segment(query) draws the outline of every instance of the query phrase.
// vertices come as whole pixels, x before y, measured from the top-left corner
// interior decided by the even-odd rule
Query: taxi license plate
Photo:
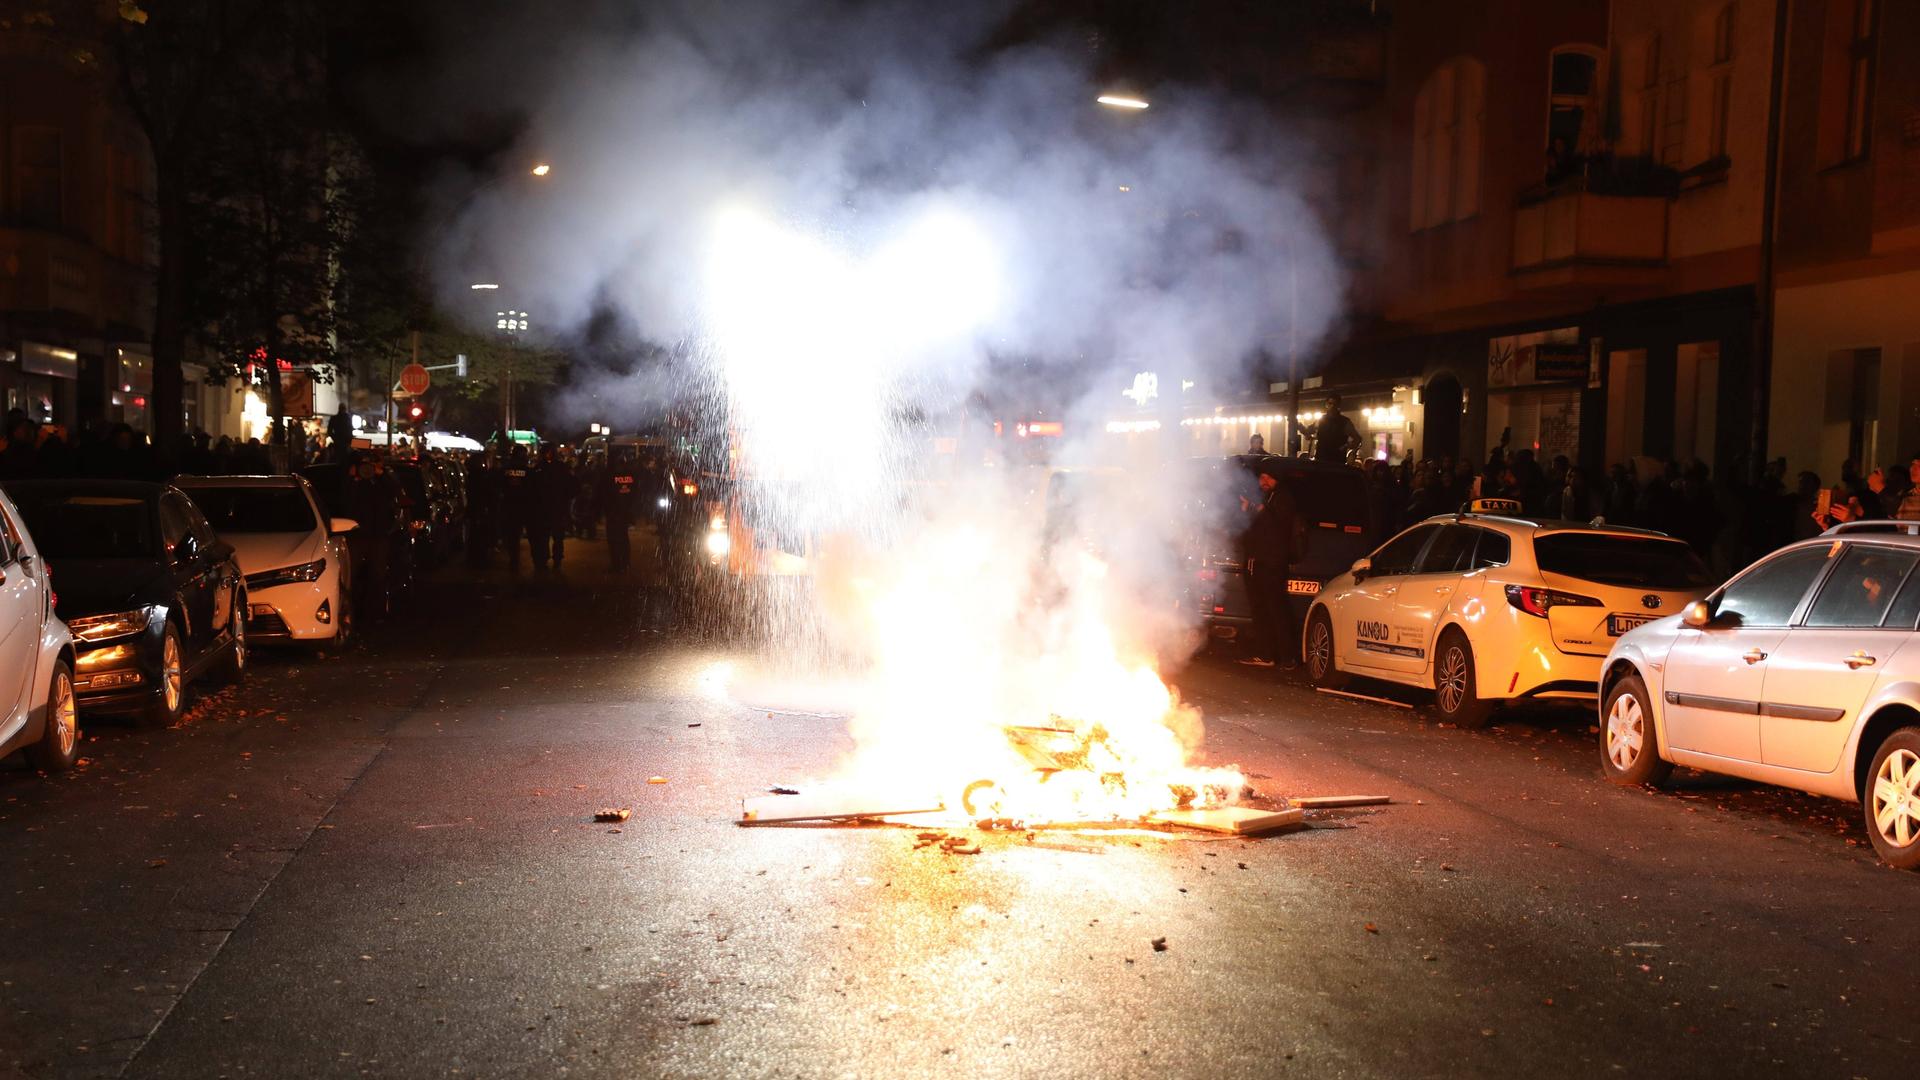
[[[1315,595],[1321,590],[1321,583],[1308,579],[1289,579],[1287,588],[1288,594],[1303,595]]]
[[[1608,631],[1611,636],[1617,637],[1638,626],[1654,621],[1654,617],[1630,614],[1610,614],[1608,621]]]

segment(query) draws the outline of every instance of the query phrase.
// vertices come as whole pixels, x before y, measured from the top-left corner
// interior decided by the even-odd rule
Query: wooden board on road
[[[1303,809],[1328,809],[1390,804],[1392,797],[1384,795],[1347,795],[1336,796],[1290,797],[1288,801],[1292,806]]]
[[[1291,808],[1277,811],[1260,810],[1248,807],[1223,807],[1219,808],[1162,811],[1152,815],[1149,821],[1209,832],[1236,835],[1246,835],[1303,825],[1303,811]]]
[[[874,796],[832,791],[822,791],[795,795],[770,795],[742,799],[742,813],[737,824],[745,826],[813,821],[845,821],[939,812],[946,810],[943,801],[936,798],[889,795]]]

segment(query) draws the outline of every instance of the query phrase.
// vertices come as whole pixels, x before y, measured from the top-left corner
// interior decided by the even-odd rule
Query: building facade
[[[1791,7],[1778,224],[1779,263],[1768,433],[1770,455],[1786,458],[1791,471],[1810,470],[1831,484],[1845,461],[1903,468],[1920,449],[1920,71],[1906,59],[1920,53],[1920,5],[1879,0],[1795,0]]]
[[[115,105],[111,84],[95,56],[25,26],[0,28],[0,403],[37,421],[74,429],[90,420],[124,421],[146,428],[151,380],[151,243],[147,209],[151,202],[151,162],[136,124]]]

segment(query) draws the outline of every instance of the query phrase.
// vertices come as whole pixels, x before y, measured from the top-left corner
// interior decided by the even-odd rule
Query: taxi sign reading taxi
[[[417,396],[427,391],[431,383],[431,375],[427,368],[417,363],[409,363],[399,372],[399,381],[401,389],[410,395]]]
[[[1501,498],[1481,498],[1470,501],[1469,513],[1494,515],[1503,514],[1517,514],[1523,512],[1523,506],[1520,501]]]

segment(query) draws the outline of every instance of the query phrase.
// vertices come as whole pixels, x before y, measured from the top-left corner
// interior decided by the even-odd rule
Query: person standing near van
[[[1261,471],[1258,481],[1262,497],[1247,535],[1247,588],[1254,618],[1255,652],[1240,662],[1251,666],[1272,667],[1277,663],[1288,671],[1299,667],[1299,641],[1291,615],[1287,589],[1298,522],[1293,500],[1270,471]]]

